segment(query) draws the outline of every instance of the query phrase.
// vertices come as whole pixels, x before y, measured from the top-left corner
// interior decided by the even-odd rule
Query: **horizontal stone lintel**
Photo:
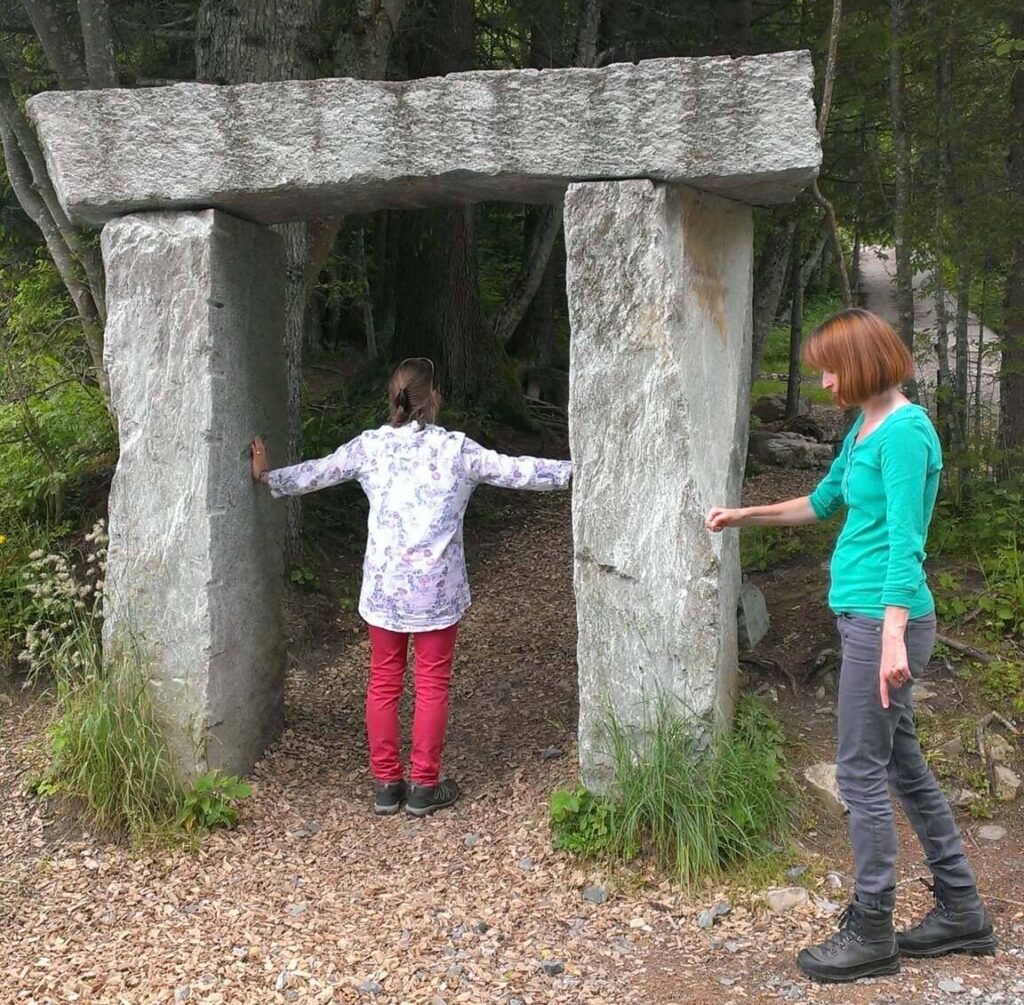
[[[741,201],[762,204],[789,201],[816,176],[821,157],[812,96],[813,70],[806,51],[743,57],[668,58],[590,69],[478,71],[403,82],[328,79],[228,86],[186,84],[150,89],[45,92],[28,102],[61,204],[75,223],[97,224],[139,210],[215,208],[265,223],[488,200],[547,202],[558,200],[572,181],[642,179],[683,183]]]

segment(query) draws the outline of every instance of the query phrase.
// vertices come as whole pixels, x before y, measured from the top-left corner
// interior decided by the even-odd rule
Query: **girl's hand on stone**
[[[259,482],[263,480],[262,476],[268,469],[265,446],[260,436],[256,436],[253,440],[250,446],[251,466],[252,476],[253,480]]]
[[[881,660],[879,676],[879,685],[882,708],[889,709],[889,688],[899,688],[906,684],[911,678],[905,641],[902,635],[888,634],[883,631]]]
[[[713,532],[719,532],[730,527],[739,527],[742,523],[744,510],[740,509],[732,509],[716,507],[709,511],[705,520],[706,527]]]

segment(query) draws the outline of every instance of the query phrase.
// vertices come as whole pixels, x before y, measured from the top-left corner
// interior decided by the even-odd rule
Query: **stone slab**
[[[145,662],[170,746],[184,775],[215,768],[244,773],[260,755],[282,720],[284,663],[281,624],[283,507],[251,482],[247,447],[254,433],[268,434],[272,464],[283,463],[285,400],[283,345],[284,259],[281,239],[263,227],[214,211],[129,215],[105,226],[102,237],[108,300],[105,353],[119,433],[120,456],[110,495],[106,625],[107,652],[128,640]]]
[[[764,594],[757,586],[751,583],[744,583],[740,591],[738,611],[738,646],[741,651],[753,650],[770,631],[770,618]]]
[[[812,94],[813,70],[809,53],[802,51],[743,57],[666,58],[587,69],[480,71],[402,82],[327,79],[227,86],[184,84],[161,88],[46,92],[27,102],[61,203],[74,222],[96,224],[136,210],[216,207],[263,223],[483,200],[558,201],[569,183],[577,180],[643,178],[684,183],[742,201],[764,204],[790,200],[816,176],[821,158]]]
[[[613,773],[607,723],[612,714],[627,731],[642,735],[663,698],[705,737],[732,716],[738,665],[736,613],[741,585],[737,535],[710,535],[703,522],[712,505],[737,505],[746,440],[751,336],[752,212],[749,207],[679,186],[627,180],[570,186],[565,203],[568,296],[571,328],[570,437],[574,466],[573,513],[580,691],[580,756],[584,783],[595,791],[608,788]]]

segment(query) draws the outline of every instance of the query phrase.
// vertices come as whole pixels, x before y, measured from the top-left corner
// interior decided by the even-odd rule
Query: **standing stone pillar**
[[[266,434],[272,462],[281,463],[286,419],[283,340],[284,258],[280,239],[267,229],[214,210],[196,212],[156,212],[123,217],[106,224],[102,238],[108,300],[105,353],[120,441],[120,456],[110,495],[105,643],[109,654],[130,646],[144,662],[170,747],[184,776],[217,767],[229,772],[247,772],[283,720],[283,643],[281,633],[283,508],[250,481],[248,445],[254,433]]]
[[[733,713],[737,676],[736,616],[740,579],[736,534],[712,535],[703,526],[708,507],[738,503],[746,440],[751,328],[753,230],[751,207],[684,187],[639,180],[572,184],[565,201],[568,297],[571,329],[570,436],[574,467],[573,513],[580,691],[580,757],[584,784],[595,790],[607,789],[612,779],[611,747],[605,728],[611,715],[632,734],[644,731],[659,701],[667,700],[706,737]]]

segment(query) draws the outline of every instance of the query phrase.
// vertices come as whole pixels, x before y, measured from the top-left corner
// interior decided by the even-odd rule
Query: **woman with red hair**
[[[812,980],[846,981],[899,971],[899,956],[931,957],[956,952],[991,954],[997,946],[990,919],[980,899],[952,812],[922,754],[915,731],[911,701],[911,679],[928,665],[936,634],[935,605],[924,574],[925,541],[936,498],[942,464],[940,443],[926,411],[907,400],[899,386],[914,373],[912,356],[888,324],[868,311],[848,308],[826,321],[804,345],[803,360],[822,373],[822,384],[842,406],[861,410],[830,470],[811,495],[772,505],[710,511],[705,522],[711,531],[751,525],[796,526],[830,518],[845,506],[846,518],[832,556],[829,604],[836,616],[843,647],[838,700],[837,782],[847,805],[855,865],[855,893],[834,937],[797,955],[797,964]],[[897,793],[923,848],[934,879],[935,908],[908,931],[894,932],[892,916],[895,901],[897,836],[889,786]]]

